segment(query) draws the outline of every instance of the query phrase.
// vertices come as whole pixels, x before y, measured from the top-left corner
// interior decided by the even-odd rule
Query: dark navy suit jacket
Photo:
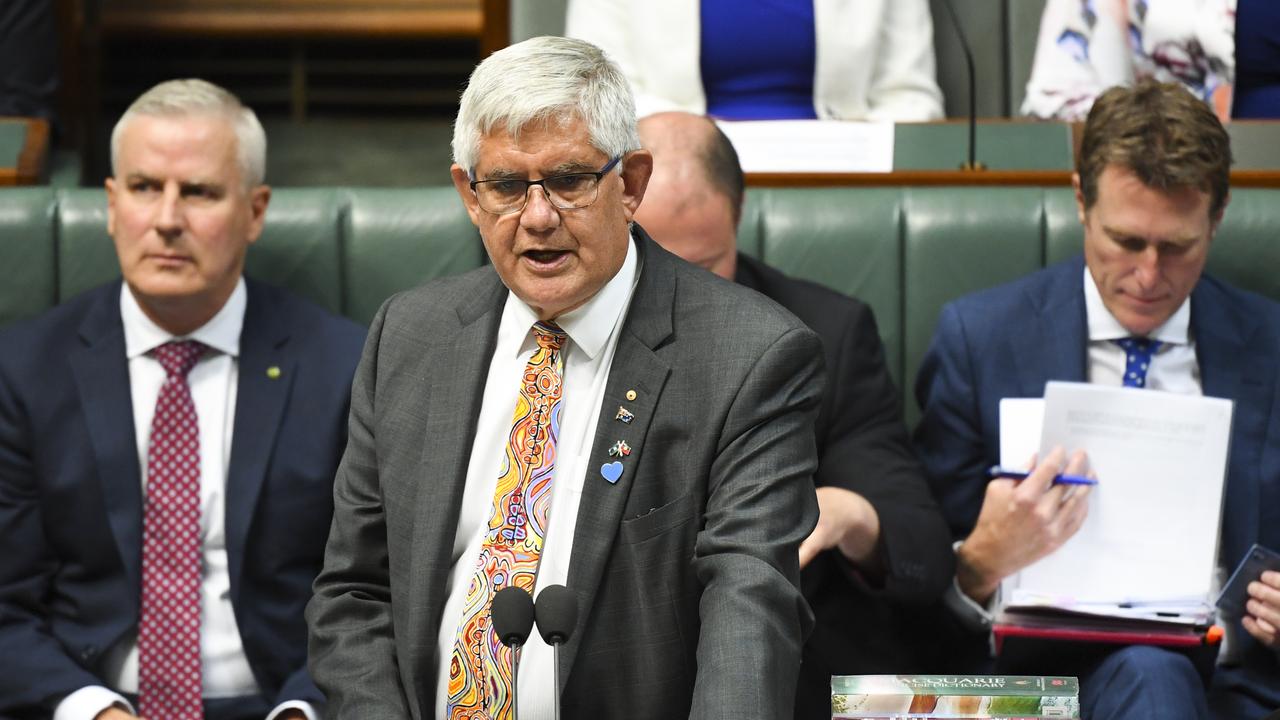
[[[943,307],[934,338],[920,369],[915,393],[924,411],[914,439],[955,538],[965,538],[975,524],[985,492],[986,469],[999,461],[998,401],[1005,397],[1041,397],[1047,380],[1086,381],[1088,335],[1083,285],[1084,259],[1076,258],[996,288],[966,296]],[[1280,304],[1202,276],[1191,296],[1191,325],[1204,394],[1235,401],[1219,563],[1233,569],[1254,541],[1280,550],[1280,315]],[[1276,654],[1240,630],[1245,642],[1243,666],[1219,668],[1213,682],[1266,698],[1269,705],[1280,705],[1280,668]]]
[[[104,652],[138,624],[141,569],[142,492],[119,299],[121,285],[118,281],[88,292],[34,319],[0,330],[0,716],[49,717],[56,701],[83,686],[105,684],[98,667]],[[265,699],[272,704],[293,698],[320,702],[320,696],[305,671],[306,635],[303,612],[321,563],[332,510],[332,481],[344,445],[350,385],[365,333],[357,324],[333,316],[277,288],[247,280],[247,302],[241,340],[233,439],[226,486],[226,533],[232,601],[245,653]]]

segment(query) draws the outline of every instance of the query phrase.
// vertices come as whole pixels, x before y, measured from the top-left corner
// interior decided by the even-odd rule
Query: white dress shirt
[[[1189,295],[1168,320],[1149,334],[1148,338],[1161,341],[1161,345],[1153,355],[1145,384],[1145,388],[1192,395],[1203,395],[1193,337],[1190,333],[1191,300]],[[1127,353],[1113,341],[1132,336],[1107,309],[1087,267],[1084,272],[1084,289],[1089,340],[1087,375],[1089,383],[1122,387]]]
[[[161,328],[145,314],[126,284],[122,285],[120,304],[127,357],[135,435],[145,496],[150,429],[158,396],[167,375],[157,359],[148,354],[157,347],[176,339],[197,340],[210,348],[190,371],[187,378],[197,415],[200,449],[200,535],[202,550],[200,643],[201,647],[202,697],[211,699],[259,695],[259,690],[243,648],[230,597],[230,583],[225,528],[225,486],[232,443],[237,387],[240,338],[248,294],[242,277],[225,305],[204,325],[181,339]],[[138,651],[136,631],[127,635],[103,656],[103,675],[110,685],[130,694],[138,691]],[[68,695],[56,708],[54,720],[90,720],[113,704],[133,710],[124,697],[104,687],[90,686]],[[317,717],[308,703],[291,702],[274,709],[269,718],[291,707],[303,710],[311,720]]]
[[[1147,336],[1163,343],[1153,355],[1145,385],[1147,389],[1197,395],[1203,394],[1195,348],[1189,325],[1191,300],[1189,295],[1168,320]],[[1086,371],[1088,383],[1122,387],[1127,353],[1113,341],[1132,336],[1107,309],[1087,266],[1082,273],[1088,335],[1088,355]],[[999,589],[986,606],[979,604],[960,590],[957,580],[944,595],[944,602],[965,624],[974,629],[989,628],[994,619],[992,611],[999,606],[1000,594]],[[963,540],[953,544],[957,552]]]
[[[584,482],[607,482],[587,466],[609,372],[620,331],[640,270],[635,242],[630,241],[622,269],[584,305],[554,320],[569,335],[563,354],[561,425],[557,444],[548,525],[535,584],[535,595],[546,585],[566,584],[579,505]],[[436,717],[446,717],[450,660],[462,615],[465,595],[479,555],[514,414],[520,378],[537,345],[531,332],[537,314],[509,292],[498,327],[496,348],[489,369],[465,483],[460,515],[451,556],[452,567],[446,589],[447,597],[437,637],[437,664]],[[554,716],[555,687],[552,650],[535,631],[522,648],[517,691],[521,720],[551,720]]]

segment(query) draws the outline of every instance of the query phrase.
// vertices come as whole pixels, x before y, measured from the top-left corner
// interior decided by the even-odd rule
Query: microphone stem
[[[518,707],[518,676],[519,658],[522,646],[522,643],[517,643],[512,646],[512,685],[511,689],[512,707],[512,720],[518,720],[519,716]]]
[[[560,649],[561,643],[557,642],[553,644],[553,676],[554,680],[553,693],[553,698],[554,716],[555,720],[560,720],[561,716],[560,701],[560,672],[559,668],[560,664],[559,659]]]
[[[969,117],[968,136],[968,159],[965,169],[972,170],[978,169],[976,158],[976,73],[972,51],[962,27],[957,11],[950,0],[944,0],[943,4],[949,15],[965,58],[968,72]]]

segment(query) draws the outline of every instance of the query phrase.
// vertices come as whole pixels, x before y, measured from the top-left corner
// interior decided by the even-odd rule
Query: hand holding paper
[[[957,580],[962,592],[980,603],[987,602],[1003,579],[1055,551],[1079,530],[1087,514],[1089,487],[1054,484],[1052,479],[1061,472],[1073,475],[1085,475],[1089,466],[1084,452],[1075,452],[1064,466],[1066,452],[1058,446],[1038,464],[1025,480],[995,479],[988,483],[982,507],[973,531],[958,550]]]
[[[1280,648],[1280,572],[1266,570],[1258,580],[1249,584],[1248,589],[1249,599],[1246,605],[1247,613],[1243,619],[1243,625],[1250,634],[1265,645],[1274,648]]]

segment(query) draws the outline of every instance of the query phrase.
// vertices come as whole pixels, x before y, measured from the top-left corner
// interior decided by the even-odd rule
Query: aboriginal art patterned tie
[[[1126,353],[1126,363],[1122,384],[1126,387],[1145,388],[1146,380],[1153,356],[1162,345],[1161,341],[1140,337],[1131,337],[1114,340]]]
[[[488,526],[474,574],[466,594],[462,616],[450,664],[448,711],[450,720],[510,720],[513,706],[512,650],[501,643],[491,628],[490,607],[494,594],[509,585],[522,588],[532,593],[547,527],[561,410],[562,348],[567,336],[556,324],[539,322],[532,327],[538,346],[524,370]]]
[[[152,353],[165,370],[166,378],[158,396],[151,432],[147,461],[147,483],[143,527],[141,611],[138,634],[139,664],[138,702],[141,715],[149,720],[201,720],[200,593],[201,553],[199,532],[200,452],[197,415],[186,376],[207,348],[197,341],[177,341],[158,347]]]

